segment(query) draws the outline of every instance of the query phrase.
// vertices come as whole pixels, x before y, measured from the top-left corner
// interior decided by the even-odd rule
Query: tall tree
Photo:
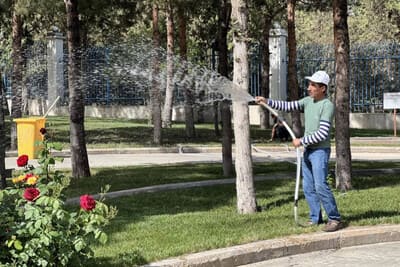
[[[95,43],[114,43],[118,40],[121,40],[124,36],[126,37],[127,30],[139,23],[137,20],[144,20],[148,18],[147,25],[151,18],[147,13],[151,6],[149,1],[140,1],[128,0],[120,1],[98,0],[86,0],[79,3],[80,21],[80,25],[81,47],[86,47]]]
[[[247,100],[235,100],[233,103],[234,128],[236,151],[236,159],[235,163],[236,175],[237,205],[238,212],[242,214],[253,213],[257,211],[256,203],[252,162],[250,139],[250,134],[249,111]],[[233,60],[234,64],[233,75],[233,79],[234,85],[247,92],[249,83],[248,43],[248,14],[247,1],[243,0],[232,0],[232,14],[233,46]]]
[[[0,162],[0,174],[1,178],[0,183],[0,189],[2,189],[6,188],[6,169],[5,162],[6,152],[5,154],[6,148],[6,131],[5,118],[4,120],[5,114],[4,104],[5,97],[3,88],[3,84],[0,80],[0,105],[1,103],[0,110]],[[2,77],[1,70],[0,72],[0,77]]]
[[[269,46],[270,32],[273,27],[273,23],[278,18],[283,16],[287,6],[286,0],[253,0],[251,10],[252,17],[251,23],[253,27],[253,38],[261,41],[261,48],[263,53],[262,60],[262,65],[260,89],[261,94],[260,95],[269,99],[270,93],[270,57]],[[269,111],[261,106],[259,107],[260,115],[260,125],[261,129],[267,129],[270,125]]]
[[[219,53],[218,58],[218,71],[222,76],[228,77],[228,50],[227,39],[231,14],[231,7],[230,3],[226,0],[219,0],[220,8],[219,7],[218,34],[218,49]],[[221,112],[222,132],[222,151],[223,169],[223,173],[225,177],[230,177],[233,173],[232,145],[232,139],[233,135],[232,128],[232,122],[231,105],[229,100],[223,100],[220,105]]]
[[[262,59],[262,65],[261,82],[260,87],[261,85],[261,96],[266,97],[264,98],[269,98],[270,94],[270,56],[269,47],[270,31],[272,27],[272,21],[270,16],[265,16],[261,19],[264,21],[263,29],[262,44],[262,48],[264,52],[264,55]],[[259,107],[260,115],[260,125],[261,129],[267,129],[270,125],[269,121],[270,121],[269,111],[261,106]]]
[[[299,100],[299,87],[297,78],[296,67],[297,54],[296,47],[295,21],[295,12],[296,0],[288,0],[287,4],[288,36],[288,48],[289,52],[288,73],[288,87],[290,91],[290,100]],[[293,130],[297,137],[302,136],[302,131],[301,120],[299,111],[293,111],[292,114],[292,120]]]
[[[163,127],[171,127],[172,121],[173,98],[174,84],[173,80],[174,68],[174,32],[173,5],[172,0],[168,0],[166,3],[166,11],[167,33],[167,63],[166,61],[167,67],[167,77],[165,93],[165,98],[163,114]]]
[[[13,62],[12,79],[13,83],[12,88],[12,103],[11,116],[13,119],[22,117],[22,88],[23,74],[22,76],[23,68],[22,41],[23,33],[23,20],[17,9],[18,0],[13,0],[12,7],[12,54]],[[17,149],[17,133],[16,124],[12,122],[11,129],[11,149]]]
[[[348,31],[347,16],[347,0],[333,0],[333,12],[334,34],[335,56],[336,62],[335,71],[336,95],[335,132],[336,154],[336,187],[343,191],[349,190],[351,187],[351,156],[350,141],[349,118],[350,107],[349,64],[350,43]]]
[[[191,88],[183,87],[184,95],[185,125],[186,138],[191,138],[195,137],[194,111],[193,107],[194,103],[194,97],[192,93]],[[178,18],[179,40],[179,45],[180,57],[183,61],[187,61],[187,18],[185,6],[180,4],[179,3],[177,12]]]
[[[151,104],[152,115],[153,133],[153,141],[155,145],[160,145],[162,141],[162,127],[161,104],[161,91],[160,85],[156,78],[152,80],[151,96],[151,100],[150,98]],[[160,41],[159,22],[159,9],[157,3],[153,3],[152,14],[153,36],[153,42],[154,50],[157,51],[160,49],[161,39]],[[158,77],[160,71],[159,66],[160,64],[159,53],[156,52],[156,54],[153,59],[153,73],[154,73],[153,77]]]
[[[397,26],[397,30],[395,31],[394,38],[395,36],[397,40],[400,40],[400,5],[399,1],[395,0],[387,0],[385,4],[386,8],[389,10],[388,14],[388,18]]]
[[[70,118],[70,141],[71,153],[72,173],[73,177],[90,177],[90,171],[85,139],[84,120],[84,112],[85,106],[84,97],[84,93],[80,83],[80,46],[79,23],[78,0],[64,0],[66,8],[67,22],[68,57],[68,76],[69,96],[70,102],[69,106]]]

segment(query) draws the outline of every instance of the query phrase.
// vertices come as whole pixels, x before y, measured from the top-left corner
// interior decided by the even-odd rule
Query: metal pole
[[[394,125],[394,137],[398,136],[397,135],[397,125],[396,121],[397,121],[396,113],[396,109],[394,109],[393,121]]]

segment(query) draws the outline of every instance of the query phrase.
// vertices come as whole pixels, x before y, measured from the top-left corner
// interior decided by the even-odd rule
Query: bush
[[[107,235],[102,229],[117,213],[116,209],[103,203],[103,198],[97,201],[90,195],[80,196],[80,209],[73,212],[71,207],[67,208],[64,203],[66,199],[63,192],[69,185],[70,179],[61,172],[52,168],[57,160],[62,160],[51,155],[51,150],[61,150],[61,146],[48,140],[46,129],[42,128],[41,132],[44,136],[43,147],[39,154],[38,160],[39,166],[35,167],[29,164],[27,155],[21,155],[17,160],[17,165],[22,169],[19,175],[12,179],[13,185],[0,192],[0,266],[77,266],[82,265],[94,255],[91,246],[94,242],[106,243]]]

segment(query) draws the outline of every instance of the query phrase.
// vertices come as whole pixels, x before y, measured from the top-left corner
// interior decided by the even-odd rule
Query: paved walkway
[[[161,149],[151,148],[125,149],[106,149],[88,150],[89,166],[94,168],[99,167],[110,167],[140,165],[161,164],[189,163],[192,162],[198,163],[205,162],[222,162],[222,154],[220,148],[210,148],[204,147],[200,148],[188,147],[177,147],[159,150]],[[372,146],[370,147],[352,147],[352,160],[400,161],[400,140],[397,146],[394,142],[393,146],[383,147]],[[254,162],[283,161],[296,162],[296,154],[294,149],[286,145],[271,147],[260,147],[253,144],[252,157]],[[64,162],[60,163],[56,162],[56,168],[71,168],[71,163],[68,150],[58,154],[64,156]],[[7,152],[6,164],[6,168],[16,168],[16,164],[17,152]],[[333,150],[331,154],[331,160],[335,160],[335,151]],[[36,166],[36,161],[31,159],[30,163]]]
[[[339,266],[344,267],[353,267],[357,266],[368,267],[396,267],[400,266],[400,241],[395,242],[389,242],[347,247],[339,249],[333,249],[325,250],[302,254],[293,255],[246,265],[241,265],[244,267],[291,267],[295,266],[310,267],[322,266],[327,267],[335,267]]]
[[[400,225],[383,225],[368,227],[349,227],[333,233],[317,232],[312,234],[292,236],[283,238],[256,242],[243,245],[186,255],[180,257],[152,263],[146,266],[201,266],[205,267],[218,266],[247,266],[251,267],[270,266],[353,266],[400,266]],[[180,147],[160,150],[151,148],[141,149],[95,150],[89,150],[89,163],[91,167],[104,167],[155,164],[169,164],[195,162],[222,162],[220,148],[195,148],[178,146]],[[394,139],[389,147],[372,146],[368,147],[352,146],[352,160],[361,160],[400,161],[400,139]],[[295,163],[296,152],[291,148],[283,145],[281,146],[264,148],[256,146],[253,147],[252,157],[255,162],[276,161],[289,161]],[[179,184],[174,184],[135,189],[130,189],[110,193],[109,197],[115,197],[147,191],[153,192],[187,187],[211,185],[217,183],[233,183],[234,179],[219,180]],[[6,161],[6,168],[16,168],[16,152],[9,152]],[[56,168],[70,168],[71,164],[68,150],[60,154],[65,156],[64,163],[57,163]],[[400,173],[399,169],[385,170],[390,173]],[[255,177],[259,179],[271,179],[271,177]],[[330,157],[335,160],[334,151]],[[77,201],[75,198],[69,201]]]

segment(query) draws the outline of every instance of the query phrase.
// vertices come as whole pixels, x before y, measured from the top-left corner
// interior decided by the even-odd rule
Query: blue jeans
[[[307,147],[304,152],[302,163],[303,187],[304,194],[310,209],[310,218],[313,223],[322,223],[323,220],[321,210],[321,203],[327,215],[329,220],[335,220],[340,221],[340,215],[338,211],[335,199],[327,182],[328,169],[328,165],[330,154],[330,148],[307,149]]]

